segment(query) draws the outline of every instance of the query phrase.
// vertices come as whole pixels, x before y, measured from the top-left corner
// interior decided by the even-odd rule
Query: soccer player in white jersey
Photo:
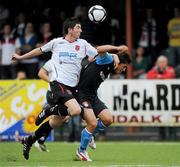
[[[87,41],[79,38],[82,31],[80,21],[76,18],[69,18],[64,22],[63,29],[64,33],[64,37],[54,39],[49,42],[43,46],[39,48],[34,49],[31,51],[23,55],[19,55],[15,53],[12,56],[12,61],[14,62],[20,60],[26,59],[41,55],[44,52],[52,51],[52,57],[51,59],[54,65],[54,71],[55,71],[52,75],[52,79],[50,83],[51,90],[57,99],[57,101],[61,101],[67,108],[69,115],[74,116],[80,114],[81,109],[78,103],[73,96],[74,88],[78,84],[81,68],[81,61],[86,55],[94,57],[98,53],[96,49],[90,45]],[[54,128],[52,124],[46,121],[40,129],[33,134],[23,140],[23,154],[25,159],[29,159],[29,152],[31,147],[33,143],[43,135],[46,134],[46,130]],[[63,116],[64,108],[59,110],[61,115]],[[116,66],[119,64],[117,62]]]
[[[14,52],[12,59],[14,61],[31,58],[40,55],[44,52],[52,51],[52,61],[54,65],[55,72],[52,77],[52,82],[50,83],[51,89],[58,93],[56,94],[61,100],[63,105],[67,106],[69,114],[73,116],[81,113],[81,109],[79,105],[72,95],[73,89],[77,84],[79,80],[79,77],[81,69],[81,61],[86,55],[94,57],[97,53],[97,50],[93,47],[85,40],[79,38],[82,31],[80,21],[76,18],[69,18],[65,21],[63,29],[65,36],[63,37],[54,39],[49,42],[43,46],[39,48],[34,49],[31,51],[23,55],[19,55]],[[26,160],[29,158],[29,154],[30,148],[32,144],[40,134],[35,134],[25,139],[23,154]],[[49,123],[44,125],[46,129],[52,128]],[[44,133],[43,131],[40,133]]]

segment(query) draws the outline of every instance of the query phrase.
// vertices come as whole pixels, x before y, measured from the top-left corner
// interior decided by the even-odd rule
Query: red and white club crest
[[[75,50],[78,51],[79,51],[80,47],[79,45],[75,45]]]

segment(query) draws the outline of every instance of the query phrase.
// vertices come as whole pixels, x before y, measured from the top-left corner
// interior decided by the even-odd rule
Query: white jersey
[[[71,43],[66,40],[63,38],[57,38],[52,40],[43,46],[41,48],[42,52],[46,52],[50,51],[52,52],[52,56],[51,58],[54,68],[51,80],[53,81],[54,80],[58,81],[58,82],[68,86],[75,87],[78,83],[80,75],[81,67],[81,62],[83,58],[87,55],[88,56],[93,56],[97,55],[97,50],[92,46],[85,40],[81,39],[77,39],[76,41]]]
[[[48,73],[48,75],[51,82],[52,80],[51,81],[52,78],[52,74],[54,73],[53,70],[53,64],[52,60],[48,60],[43,66],[42,68],[46,70]]]
[[[48,74],[50,81],[53,81],[54,76],[55,78],[56,73],[54,64],[52,60],[48,60],[43,66],[43,67],[48,73]],[[50,90],[50,86],[48,89]]]

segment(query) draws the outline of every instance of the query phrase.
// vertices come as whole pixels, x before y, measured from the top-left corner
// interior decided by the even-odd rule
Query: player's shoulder
[[[115,54],[107,52],[104,54],[108,56],[113,56]]]
[[[84,43],[84,44],[89,43],[84,39],[79,38],[78,40],[77,38],[77,42]]]
[[[65,43],[65,41],[63,37],[58,37],[53,39],[52,38],[51,42],[56,43],[61,43],[59,44],[63,43],[61,44]]]
[[[98,57],[105,58],[109,57],[113,57],[113,54],[108,52],[104,52],[104,53],[98,55]]]
[[[63,41],[64,41],[64,38],[62,37],[56,37],[58,38],[54,38],[53,41],[58,41],[56,42]]]
[[[106,52],[102,54],[97,56],[96,59],[96,64],[103,65],[112,64],[114,60],[113,61],[113,57],[112,54],[111,54],[107,52]]]

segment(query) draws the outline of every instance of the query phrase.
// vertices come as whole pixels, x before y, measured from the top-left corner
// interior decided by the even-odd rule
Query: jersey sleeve
[[[113,62],[113,58],[112,54],[106,53],[102,54],[101,56],[97,56],[96,59],[96,64],[101,65],[109,64]]]
[[[93,57],[97,55],[98,54],[96,48],[91,45],[91,44],[86,41],[85,42],[85,51],[87,56],[89,57]]]
[[[44,69],[49,73],[52,71],[51,60],[48,61],[44,64],[42,68]]]
[[[40,48],[42,52],[47,52],[52,51],[53,46],[56,39],[54,39],[52,40],[46,44],[44,45]]]

